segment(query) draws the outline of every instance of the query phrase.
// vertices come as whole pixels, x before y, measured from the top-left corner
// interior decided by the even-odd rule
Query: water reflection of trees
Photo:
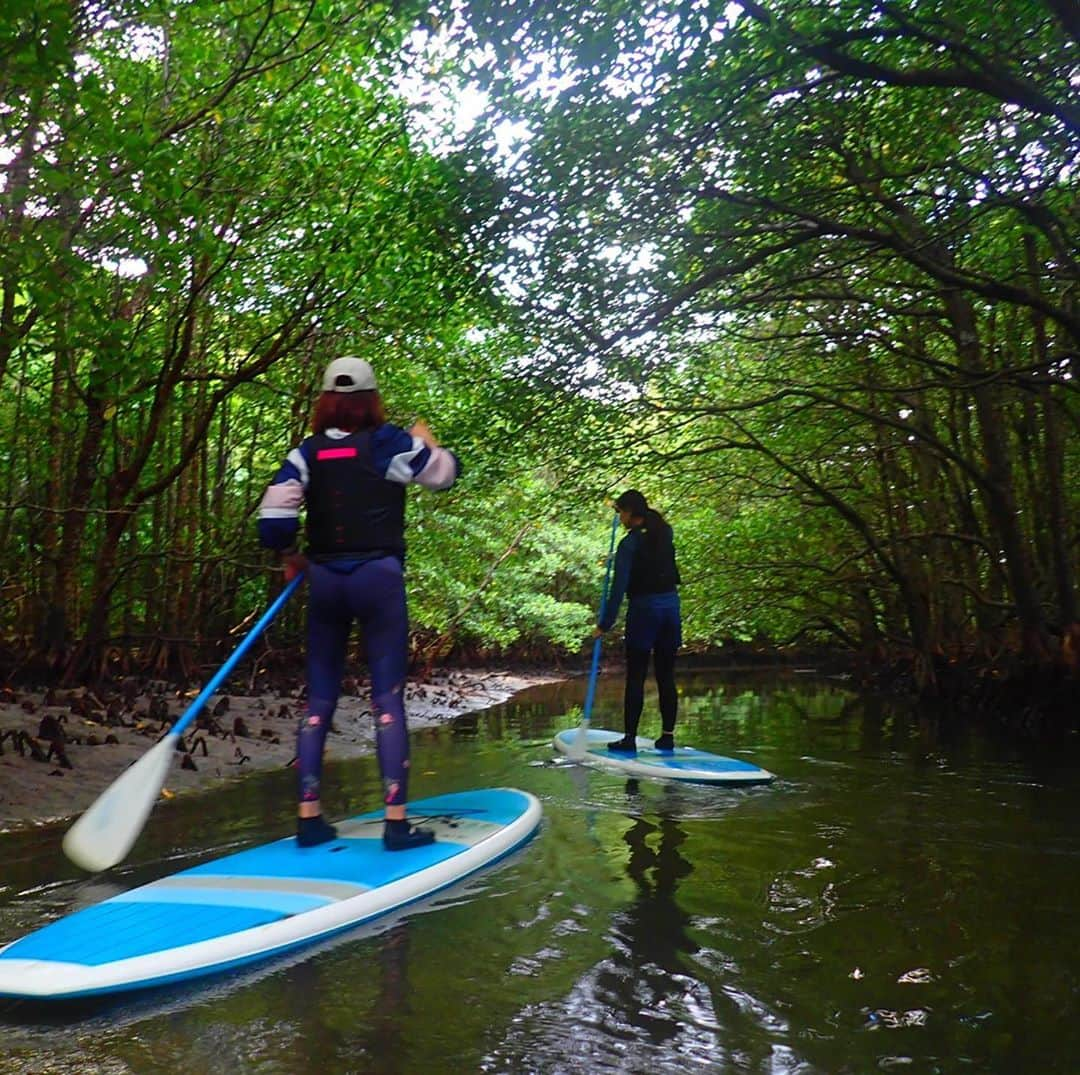
[[[403,921],[369,940],[365,963],[365,980],[359,983],[353,976],[356,962],[343,951],[340,958],[305,960],[290,970],[288,988],[282,995],[288,998],[288,1008],[280,1013],[304,1027],[296,1045],[302,1044],[301,1055],[291,1056],[289,1071],[306,1072],[363,1071],[372,1075],[400,1075],[409,1069],[410,1034],[419,1015],[413,1008],[408,979],[411,922]]]

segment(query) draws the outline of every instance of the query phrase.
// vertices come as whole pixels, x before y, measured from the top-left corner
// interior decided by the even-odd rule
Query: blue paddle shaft
[[[598,636],[594,641],[591,666],[583,713],[583,720],[585,724],[590,720],[597,682],[602,639]],[[613,518],[610,540],[598,620],[602,621],[605,615],[609,589],[616,534],[619,522],[619,517],[616,513]]]
[[[232,671],[257,638],[276,616],[300,583],[303,577],[302,573],[296,575],[286,586],[218,671],[202,690],[172,727],[170,734],[179,736],[198,714],[209,698]]]
[[[583,713],[584,722],[590,721],[598,675],[601,646],[601,638],[595,638],[594,643],[589,678]]]

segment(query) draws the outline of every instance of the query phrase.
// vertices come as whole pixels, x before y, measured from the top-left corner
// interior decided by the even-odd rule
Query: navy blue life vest
[[[381,476],[374,466],[371,449],[371,433],[365,430],[336,440],[323,434],[310,437],[301,448],[309,469],[306,503],[307,554],[313,561],[322,562],[383,554],[405,557],[405,487]]]
[[[667,593],[675,590],[681,581],[676,563],[672,528],[664,524],[651,530],[642,527],[636,531],[639,535],[631,566],[627,592],[630,597],[646,594]]]

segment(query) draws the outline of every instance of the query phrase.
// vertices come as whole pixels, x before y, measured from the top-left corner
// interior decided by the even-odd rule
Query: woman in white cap
[[[298,843],[307,847],[333,839],[337,831],[322,816],[320,793],[323,748],[339,695],[349,635],[354,621],[362,627],[370,673],[378,758],[384,789],[384,846],[390,850],[405,850],[432,842],[432,832],[411,826],[406,817],[409,751],[403,699],[408,655],[408,622],[403,574],[406,485],[415,482],[434,491],[451,487],[460,469],[454,454],[439,446],[425,422],[416,422],[409,431],[387,422],[372,366],[362,359],[342,356],[328,365],[312,420],[313,434],[291,452],[263,496],[259,512],[259,540],[285,557],[286,578],[305,568],[309,585],[307,648],[308,703],[298,731]],[[307,549],[298,553],[299,510],[305,506]]]

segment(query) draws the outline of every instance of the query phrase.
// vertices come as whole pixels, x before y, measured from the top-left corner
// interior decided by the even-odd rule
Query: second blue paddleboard
[[[619,732],[589,728],[586,735],[584,755],[577,759],[583,763],[629,776],[725,785],[748,785],[766,783],[774,779],[774,774],[749,762],[719,755],[686,746],[680,746],[670,752],[657,750],[650,739],[636,737],[637,752],[617,752],[608,750],[608,744],[623,737]],[[580,729],[576,727],[558,732],[554,741],[555,749],[572,758],[577,758]]]

